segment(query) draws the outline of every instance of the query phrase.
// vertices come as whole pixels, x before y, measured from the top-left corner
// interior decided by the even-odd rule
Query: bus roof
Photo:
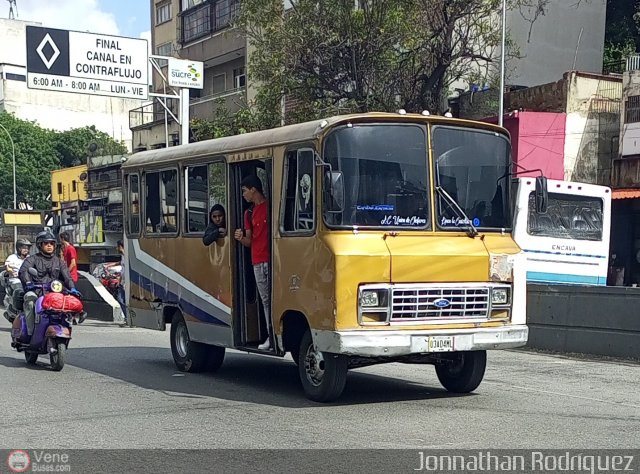
[[[424,122],[440,123],[452,125],[472,125],[476,128],[484,128],[509,135],[506,130],[499,126],[483,122],[478,122],[432,115],[427,117],[420,114],[404,114],[377,112],[359,114],[343,115],[249,133],[191,143],[184,145],[143,151],[134,154],[121,166],[125,169],[170,163],[180,159],[229,154],[252,149],[264,148],[297,142],[312,141],[318,138],[323,132],[340,123],[351,121],[365,121],[380,120],[402,122],[415,122],[417,118]]]

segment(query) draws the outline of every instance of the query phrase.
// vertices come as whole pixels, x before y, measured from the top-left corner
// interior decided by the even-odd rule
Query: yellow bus
[[[482,382],[486,365],[486,350],[513,348],[527,343],[525,274],[521,251],[511,235],[511,147],[507,131],[493,125],[424,114],[372,113],[340,116],[258,132],[137,153],[122,165],[125,190],[126,295],[132,325],[163,330],[170,324],[170,340],[175,365],[184,372],[215,371],[221,366],[226,348],[283,357],[288,351],[297,365],[305,396],[321,402],[338,399],[345,386],[348,369],[386,362],[433,364],[440,383],[451,392],[471,392]],[[267,199],[270,258],[270,316],[267,323],[251,265],[251,250],[234,240],[234,230],[243,228],[249,204],[242,198],[241,181],[248,176],[258,176]],[[202,241],[211,205],[220,204],[225,209],[227,235],[206,247]],[[271,334],[270,350],[258,347]]]

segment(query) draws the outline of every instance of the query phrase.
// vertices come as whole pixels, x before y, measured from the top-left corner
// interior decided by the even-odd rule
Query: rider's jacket
[[[74,284],[67,266],[58,256],[53,255],[48,255],[38,252],[37,254],[29,256],[22,265],[19,272],[19,277],[25,290],[28,283],[41,284],[48,283],[54,280],[59,280],[63,282],[67,289],[74,289]],[[38,273],[37,277],[29,273],[29,268],[35,268]]]

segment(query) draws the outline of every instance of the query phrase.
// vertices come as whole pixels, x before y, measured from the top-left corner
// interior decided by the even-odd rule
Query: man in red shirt
[[[70,242],[70,236],[68,232],[63,232],[59,234],[59,238],[63,246],[63,257],[69,269],[73,281],[75,284],[78,280],[77,263],[77,252],[74,246]]]
[[[267,336],[266,340],[257,347],[261,350],[271,350],[270,336],[271,332],[270,289],[270,273],[269,264],[270,258],[268,212],[268,203],[264,195],[260,179],[255,175],[251,175],[242,180],[241,187],[243,198],[248,202],[252,203],[252,208],[246,211],[244,217],[244,229],[235,229],[234,238],[244,246],[251,248],[251,258],[257,287],[263,306],[266,320]]]

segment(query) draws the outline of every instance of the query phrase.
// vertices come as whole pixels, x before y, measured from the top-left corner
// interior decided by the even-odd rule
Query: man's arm
[[[69,269],[65,263],[64,261],[61,261],[60,269],[60,273],[62,277],[62,279],[66,287],[70,290],[74,288],[75,288],[75,286],[70,273]]]
[[[77,263],[76,264],[77,257],[77,253],[76,249],[72,246],[69,246],[69,251],[71,255],[71,261],[68,266],[70,271],[74,269],[76,267]]]
[[[35,262],[35,256],[30,256],[24,261],[19,271],[18,276],[24,288],[26,288],[27,284],[31,283],[32,281],[31,275],[30,275],[28,270],[34,266]]]

